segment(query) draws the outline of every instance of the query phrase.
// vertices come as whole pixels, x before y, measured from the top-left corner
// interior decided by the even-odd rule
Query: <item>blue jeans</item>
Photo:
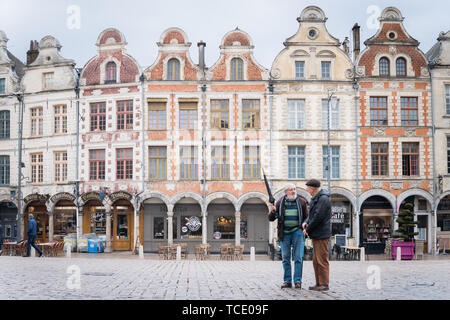
[[[32,236],[30,235],[28,236],[27,247],[27,256],[30,256],[30,250],[32,245],[38,253],[40,256],[42,253],[42,252],[35,244],[35,240],[36,236]]]
[[[282,253],[282,261],[284,272],[284,282],[291,283],[292,281],[291,261],[292,251],[294,258],[294,283],[302,283],[302,261],[304,254],[304,242],[305,242],[303,233],[301,229],[300,229],[290,234],[284,234],[284,239],[281,243]]]

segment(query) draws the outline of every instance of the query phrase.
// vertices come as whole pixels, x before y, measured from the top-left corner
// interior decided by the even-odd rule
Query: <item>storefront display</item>
[[[215,219],[213,225],[213,239],[217,240],[222,239],[230,239],[234,240],[235,238],[235,217],[233,216],[222,216],[218,217],[215,217]]]
[[[392,231],[392,213],[383,211],[373,210],[368,209],[363,211],[363,242],[370,243],[378,243],[384,245],[386,240],[391,237]]]
[[[182,216],[181,219],[181,239],[201,239],[202,237],[202,222],[201,224],[202,217],[200,216]]]
[[[53,236],[54,240],[62,240],[66,236],[71,233],[76,233],[76,208],[71,202],[67,203],[61,200],[55,208],[53,212],[54,216],[54,234]]]
[[[331,218],[332,232],[332,236],[336,235],[336,234],[340,235],[344,234],[348,237],[352,237],[352,217],[351,219],[353,208],[350,202],[345,197],[338,195],[332,195],[331,199],[332,203],[332,214]]]

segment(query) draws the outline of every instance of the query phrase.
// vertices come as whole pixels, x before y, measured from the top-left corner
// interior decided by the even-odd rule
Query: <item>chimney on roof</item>
[[[353,59],[355,62],[360,53],[360,27],[356,22],[352,29],[353,35]]]
[[[30,48],[27,52],[27,63],[25,64],[29,65],[35,61],[39,53],[39,45],[37,41],[35,40],[31,40],[30,43]]]
[[[200,68],[204,73],[205,69],[205,51],[206,43],[201,40],[197,45],[198,45],[199,49],[199,66]]]

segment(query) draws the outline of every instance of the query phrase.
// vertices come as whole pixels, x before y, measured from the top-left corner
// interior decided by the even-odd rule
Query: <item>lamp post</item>
[[[76,84],[74,89],[76,96],[76,160],[75,183],[75,194],[76,216],[77,244],[77,252],[79,252],[79,245],[78,247],[80,232],[79,209],[79,151],[79,123],[80,117],[79,102],[79,91],[80,93],[79,85],[79,81],[82,68],[75,68],[76,74]]]
[[[327,119],[327,131],[328,135],[327,142],[327,175],[328,191],[331,195],[331,155],[330,136],[330,131],[331,104],[334,110],[337,104],[337,97],[335,96],[335,92],[330,89],[328,89],[327,105],[328,106]]]
[[[23,231],[21,227],[19,227],[20,219],[22,215],[22,192],[21,188],[22,176],[22,168],[24,165],[22,162],[22,144],[23,124],[24,102],[24,95],[23,91],[18,93],[14,93],[9,96],[9,98],[16,97],[19,103],[19,108],[18,131],[18,170],[17,174],[18,178],[17,183],[18,183],[17,194],[17,207],[18,211],[16,217],[16,224],[18,228],[17,239],[23,239]]]

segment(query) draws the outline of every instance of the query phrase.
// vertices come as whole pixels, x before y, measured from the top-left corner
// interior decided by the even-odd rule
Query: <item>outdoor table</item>
[[[360,249],[359,247],[347,246],[342,246],[340,247],[349,251],[349,255],[351,260],[360,260]]]
[[[42,251],[42,255],[44,256],[49,256],[47,255],[46,255],[45,250],[46,248],[49,249],[55,245],[55,243],[51,242],[49,243],[42,243],[36,244]]]
[[[13,255],[12,252],[15,246],[16,244],[17,246],[17,242],[4,242],[3,245],[3,247],[6,247],[8,249],[10,257],[11,256]],[[6,249],[5,252],[7,251]]]

